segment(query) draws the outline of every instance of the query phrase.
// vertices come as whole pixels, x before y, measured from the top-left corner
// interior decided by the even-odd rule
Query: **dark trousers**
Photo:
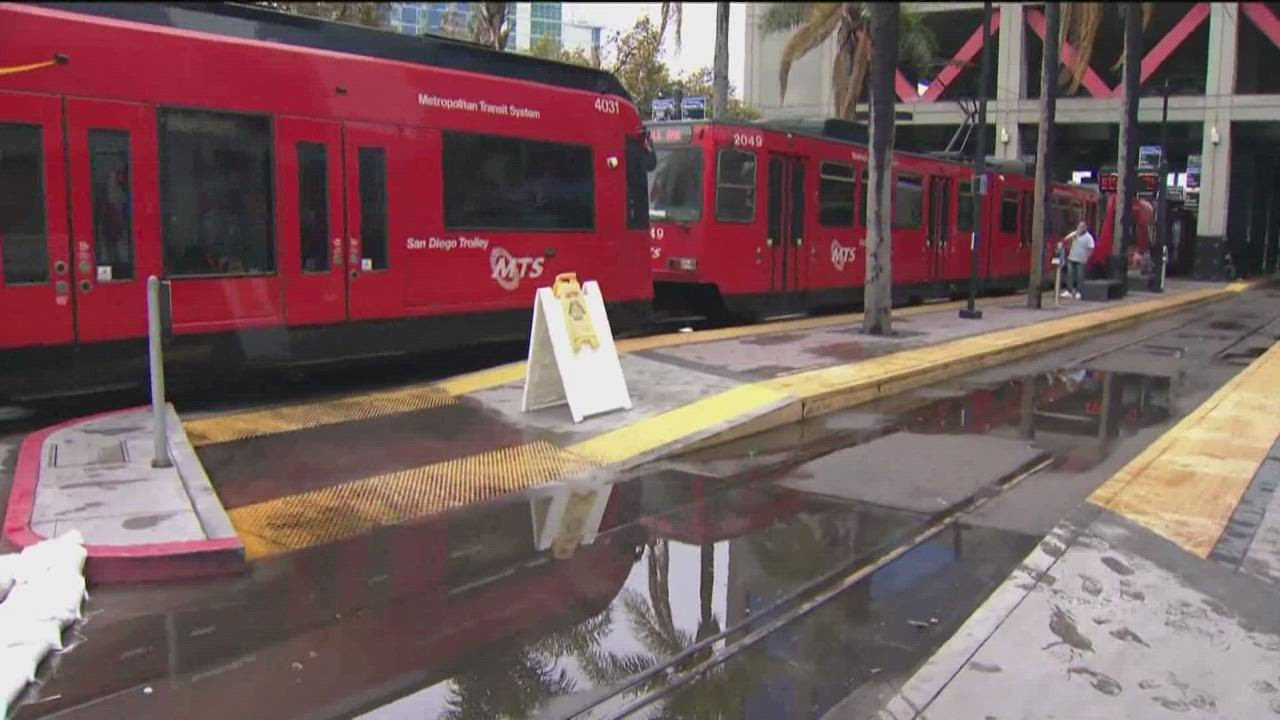
[[[1073,292],[1078,293],[1081,291],[1081,285],[1084,278],[1084,264],[1076,261],[1068,261],[1068,286]]]

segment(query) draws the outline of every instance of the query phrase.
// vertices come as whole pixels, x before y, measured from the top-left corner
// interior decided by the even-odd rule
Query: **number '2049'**
[[[733,133],[732,138],[733,145],[736,146],[759,148],[763,146],[763,136],[758,134],[742,133]]]

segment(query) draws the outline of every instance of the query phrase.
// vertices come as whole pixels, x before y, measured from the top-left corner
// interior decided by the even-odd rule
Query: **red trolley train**
[[[651,124],[649,130],[657,151],[657,167],[650,174],[651,255],[655,282],[655,304],[668,311],[758,317],[860,305],[865,273],[867,147],[836,138],[761,126],[697,122]],[[975,194],[971,166],[932,157],[896,152],[893,158],[893,291],[896,304],[934,296],[958,296],[967,289],[970,275],[970,241],[975,222],[981,223],[980,278],[987,292],[1025,287],[1031,260],[1031,227],[1034,180],[1027,175],[995,168],[989,173],[986,194]],[[1099,241],[1089,264],[1096,273],[1111,250],[1113,225],[1102,195],[1081,186],[1053,184],[1051,248],[1084,217]],[[1150,204],[1138,201],[1139,246],[1146,244],[1151,221]]]
[[[535,286],[568,269],[598,280],[607,295],[615,328],[647,322],[653,288],[647,268],[646,152],[640,119],[624,89],[609,73],[501,53],[450,40],[414,37],[222,3],[0,5],[0,296],[0,398],[144,380],[146,277],[155,274],[170,280],[171,359],[205,368],[260,362],[327,360],[429,350],[526,335]]]

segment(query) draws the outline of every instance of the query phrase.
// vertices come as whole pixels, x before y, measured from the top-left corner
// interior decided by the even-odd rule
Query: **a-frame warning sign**
[[[558,275],[552,288],[538,288],[536,295],[522,407],[525,412],[567,403],[574,422],[582,422],[586,417],[632,406],[599,287],[594,280],[579,286],[575,273]]]

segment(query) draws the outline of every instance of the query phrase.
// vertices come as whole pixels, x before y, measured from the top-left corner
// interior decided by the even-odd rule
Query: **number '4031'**
[[[620,101],[616,99],[602,98],[596,98],[594,106],[597,111],[607,114],[618,114],[620,111]]]

